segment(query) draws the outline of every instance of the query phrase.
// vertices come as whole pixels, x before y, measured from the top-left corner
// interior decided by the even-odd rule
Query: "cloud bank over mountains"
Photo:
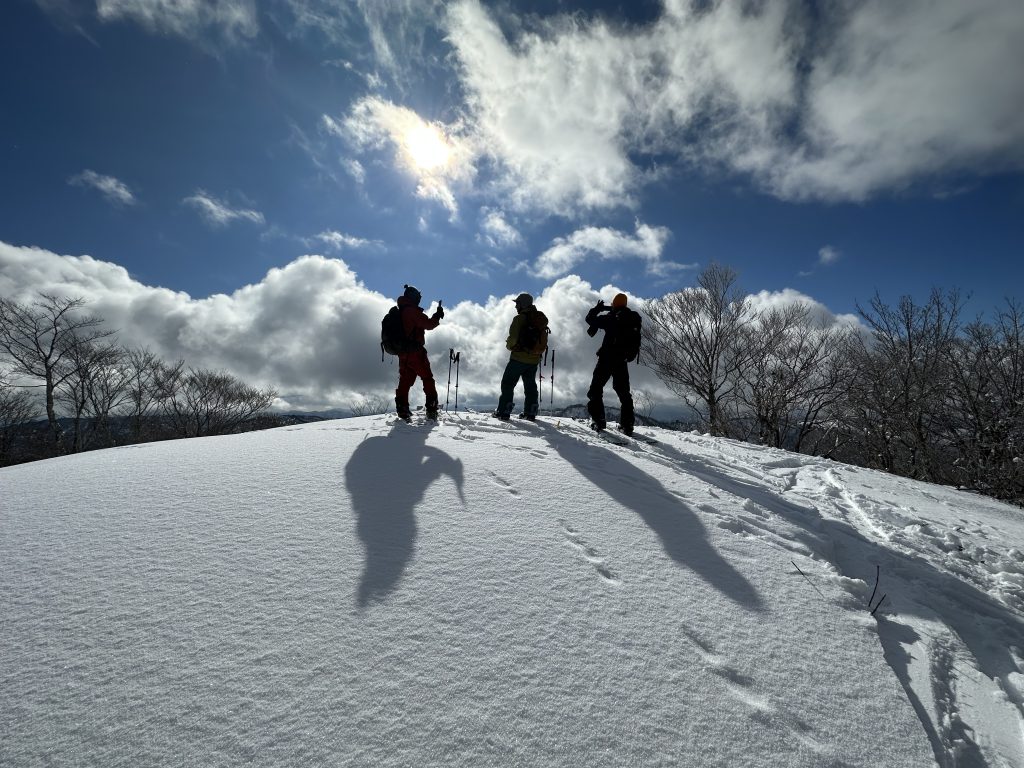
[[[41,292],[87,299],[87,312],[103,317],[124,346],[148,347],[167,361],[184,359],[190,366],[225,369],[252,384],[278,388],[285,409],[317,409],[349,406],[368,394],[391,394],[397,381],[397,366],[389,356],[382,363],[379,345],[381,319],[395,300],[367,288],[343,260],[308,254],[231,293],[199,298],[138,282],[123,267],[87,256],[69,256],[0,242],[0,296],[29,303]],[[460,403],[487,409],[496,404],[498,382],[509,355],[504,343],[515,312],[512,298],[520,291],[512,289],[508,295],[490,297],[485,303],[460,302],[448,307],[441,326],[426,336],[437,382],[445,388],[449,348],[461,352]],[[552,282],[535,299],[549,318],[556,361],[554,399],[556,407],[584,401],[600,340],[587,337],[584,316],[600,297],[608,302],[621,288],[610,285],[597,288],[571,273]],[[834,317],[825,307],[794,290],[778,293],[762,292],[752,298],[758,306],[801,301],[810,302],[824,319],[849,323],[850,317]],[[648,369],[631,365],[632,387],[648,392],[661,403],[679,404]],[[551,397],[550,380],[544,380],[545,406]],[[645,299],[631,295],[631,306],[642,308]],[[609,389],[609,404],[616,401]],[[395,296],[402,288],[396,280]]]

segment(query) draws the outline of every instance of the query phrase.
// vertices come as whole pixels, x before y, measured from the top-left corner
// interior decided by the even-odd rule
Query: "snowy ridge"
[[[699,435],[643,428],[644,439],[612,444],[572,419],[499,422],[481,414],[459,412],[434,425],[372,416],[232,436],[127,447],[0,469],[0,765],[419,765],[1024,766],[1024,514],[993,500],[822,460]]]

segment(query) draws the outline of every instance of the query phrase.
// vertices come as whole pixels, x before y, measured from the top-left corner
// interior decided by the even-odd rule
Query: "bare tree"
[[[957,337],[962,300],[956,290],[945,293],[935,289],[925,304],[918,304],[909,296],[902,297],[895,308],[887,306],[876,293],[868,309],[858,308],[870,331],[868,339],[861,337],[852,350],[860,373],[852,389],[847,411],[848,427],[861,435],[870,452],[866,458],[869,465],[922,480],[939,480],[943,462],[941,436],[949,374],[950,352]]]
[[[0,352],[12,362],[13,373],[41,380],[45,395],[44,399],[46,413],[54,443],[60,446],[61,434],[55,407],[56,392],[74,366],[65,365],[67,360],[80,345],[93,343],[113,335],[113,331],[101,330],[102,318],[78,315],[78,311],[85,303],[84,299],[60,297],[48,294],[40,294],[40,298],[28,305],[0,298]]]
[[[706,420],[713,435],[729,435],[728,413],[735,400],[738,373],[749,359],[750,351],[744,343],[743,329],[756,318],[747,296],[737,286],[737,274],[729,268],[712,263],[698,277],[696,287],[669,294],[648,304],[646,311],[649,321],[642,329],[648,363],[666,385]]]
[[[639,419],[645,420],[649,420],[655,404],[654,398],[647,392],[643,390],[633,390],[632,394],[635,414]]]
[[[126,398],[128,394],[126,390],[127,372],[123,366],[124,352],[121,348],[103,342],[75,343],[61,364],[62,380],[57,392],[57,399],[65,408],[72,421],[71,452],[84,451],[97,436],[104,436],[107,445],[113,444],[109,416]]]
[[[359,416],[374,415],[388,413],[393,407],[393,401],[385,395],[375,394],[361,396],[360,401],[350,407],[353,416]]]
[[[996,497],[1019,502],[1024,499],[1024,410],[1024,309],[1014,301],[1007,301],[1007,306],[998,312],[993,324],[979,320],[967,326],[963,336],[951,349],[949,362],[951,373],[944,424],[946,437],[956,450],[957,458],[953,465],[956,479],[960,484]]]
[[[230,433],[238,429],[243,423],[267,410],[278,394],[272,389],[260,390],[247,385],[226,372],[190,368],[186,371],[179,365],[161,371],[159,379],[159,399],[161,412],[179,437],[195,437]]]
[[[26,423],[36,418],[38,411],[37,404],[30,394],[21,388],[13,386],[4,374],[0,371],[0,465],[5,465],[11,461],[13,443],[19,430],[23,429]]]
[[[125,352],[123,363],[126,376],[125,388],[126,397],[121,406],[123,413],[129,417],[132,439],[136,441],[142,439],[147,418],[155,410],[160,392],[159,383],[161,372],[168,368],[154,353],[147,349],[130,349]],[[180,368],[183,362],[175,364]]]
[[[747,408],[760,443],[800,451],[809,435],[820,434],[823,424],[843,395],[852,367],[847,356],[839,353],[850,331],[812,321],[812,307],[801,302],[766,311],[744,330],[745,344],[750,351],[749,363],[738,373],[744,385],[739,390],[739,398]]]

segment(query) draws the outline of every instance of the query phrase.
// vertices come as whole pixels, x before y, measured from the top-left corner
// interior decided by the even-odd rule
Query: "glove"
[[[434,314],[434,318],[439,320],[444,317],[444,312],[443,308],[439,305]]]
[[[604,303],[603,299],[599,299],[596,306],[599,308],[603,308],[605,305],[605,301]]]

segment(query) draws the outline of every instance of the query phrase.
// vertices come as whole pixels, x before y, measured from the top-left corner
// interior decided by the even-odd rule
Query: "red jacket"
[[[425,345],[425,331],[434,329],[440,324],[440,318],[428,317],[422,309],[406,296],[397,298],[397,304],[400,308],[405,334],[411,340],[421,345]]]

